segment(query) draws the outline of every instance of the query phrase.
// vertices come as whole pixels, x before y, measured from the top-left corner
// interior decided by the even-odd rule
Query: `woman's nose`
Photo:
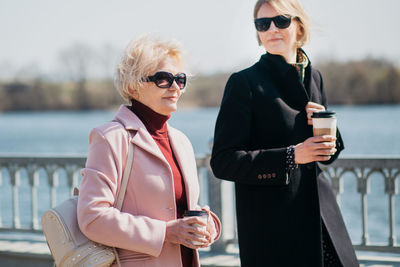
[[[275,24],[274,21],[271,21],[270,27],[269,27],[268,31],[273,31],[274,32],[278,31],[278,29]]]
[[[169,90],[180,90],[180,88],[175,80],[174,80],[172,84],[169,88]]]

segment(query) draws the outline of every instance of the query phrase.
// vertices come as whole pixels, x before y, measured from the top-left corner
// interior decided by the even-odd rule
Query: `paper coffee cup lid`
[[[186,210],[183,215],[184,216],[188,217],[191,216],[202,216],[207,215],[209,214],[205,211],[201,210]]]
[[[310,117],[315,118],[332,118],[336,117],[336,113],[335,111],[331,111],[325,110],[327,111],[322,111],[314,112],[312,116]]]

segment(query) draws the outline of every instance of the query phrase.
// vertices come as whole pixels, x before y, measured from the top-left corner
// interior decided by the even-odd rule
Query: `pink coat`
[[[109,122],[93,129],[90,134],[89,141],[90,145],[86,165],[82,172],[83,178],[80,187],[80,194],[78,202],[78,222],[81,230],[88,238],[105,245],[118,247],[122,266],[149,267],[182,267],[179,245],[165,242],[166,222],[170,220],[176,219],[176,209],[173,180],[171,169],[167,161],[139,118],[125,106],[121,106],[115,118],[118,122]],[[168,125],[168,132],[172,147],[182,172],[185,183],[189,209],[198,209],[199,188],[196,164],[193,149],[190,142],[184,134]],[[134,155],[131,174],[121,212],[113,207],[120,181],[123,174],[129,146],[129,136],[127,130],[131,132],[131,141],[134,145]],[[213,214],[218,239],[221,227],[218,218]],[[197,250],[195,254],[194,266],[200,266]]]

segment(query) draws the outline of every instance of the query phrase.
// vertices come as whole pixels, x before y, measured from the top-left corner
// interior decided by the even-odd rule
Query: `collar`
[[[295,67],[297,70],[299,74],[300,80],[303,84],[304,80],[306,67],[308,66],[309,62],[308,56],[307,56],[303,50],[299,48],[297,51],[297,54],[296,63],[292,64],[291,65]]]
[[[133,131],[136,133],[131,137],[131,142],[159,158],[168,166],[168,163],[160,150],[149,132],[144,124],[141,120],[135,113],[131,111],[127,105],[121,105],[114,119],[124,126],[127,131]],[[174,129],[167,124],[168,133],[172,131],[173,136],[174,134]]]
[[[284,75],[292,68],[290,64],[289,65],[281,55],[276,55],[268,53],[268,52],[261,56],[260,60],[260,64],[269,69],[272,69],[283,75]]]
[[[280,55],[269,54],[268,52],[261,56],[261,57],[259,61],[263,66],[277,70],[279,74],[286,75],[290,70],[294,69],[298,69],[291,64],[287,63],[285,59]],[[301,60],[303,65],[305,62],[304,62],[306,59],[307,64],[302,66],[304,67],[304,74],[307,67],[311,67],[311,63],[308,58],[307,54],[305,53],[303,49],[299,48],[297,54],[297,61]],[[297,65],[298,63],[294,64]],[[300,59],[299,57],[300,54]]]
[[[167,136],[167,121],[170,117],[170,115],[166,116],[158,113],[142,103],[136,100],[132,99],[132,105],[128,108],[137,115],[146,127],[150,134],[154,136]]]
[[[138,130],[142,129],[146,130],[146,126],[144,124],[136,114],[131,111],[127,105],[121,105],[118,110],[116,114],[114,119],[119,122],[124,126],[126,130],[138,131]]]

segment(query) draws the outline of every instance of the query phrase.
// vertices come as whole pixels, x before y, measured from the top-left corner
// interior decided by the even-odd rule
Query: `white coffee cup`
[[[201,225],[197,223],[191,224],[194,226],[206,231],[208,218],[208,214],[206,211],[200,210],[188,210],[184,212],[183,217],[191,217],[196,216],[200,218],[204,223],[206,225]],[[190,242],[194,245],[202,245],[202,243],[196,241],[192,241]],[[203,237],[202,235],[193,233],[195,235],[199,237]]]
[[[328,135],[335,136],[336,138],[337,121],[336,117],[336,113],[333,111],[317,111],[319,112],[314,112],[312,116],[313,131],[313,135],[316,136]]]

